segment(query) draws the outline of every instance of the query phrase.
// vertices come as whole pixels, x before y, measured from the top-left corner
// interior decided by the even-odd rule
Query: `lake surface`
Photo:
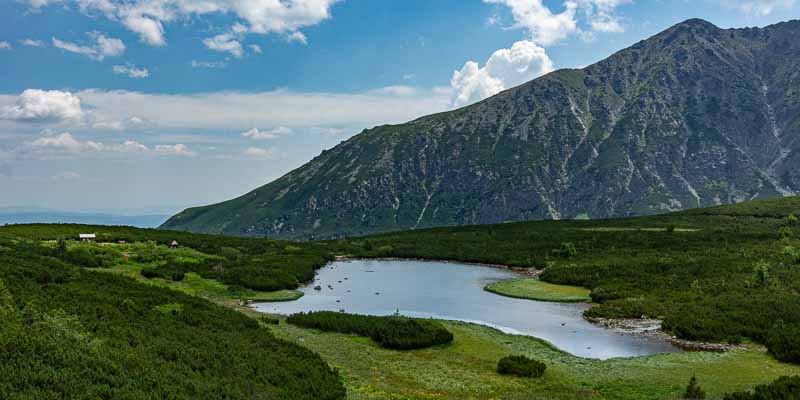
[[[512,272],[494,268],[454,263],[417,261],[353,260],[332,263],[319,270],[314,282],[300,289],[306,295],[295,301],[254,304],[257,310],[265,313],[286,314],[323,310],[374,315],[389,315],[398,311],[405,316],[467,321],[494,327],[507,333],[534,336],[548,341],[564,351],[582,357],[603,359],[646,355],[655,353],[678,351],[673,345],[657,339],[620,333],[593,325],[582,318],[582,313],[590,305],[554,303],[510,298],[483,291],[487,284],[500,280],[520,277]],[[322,290],[314,289],[318,284]]]

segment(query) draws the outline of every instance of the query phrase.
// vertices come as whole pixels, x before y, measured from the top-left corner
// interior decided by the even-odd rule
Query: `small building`
[[[170,248],[173,248],[174,249],[178,247],[178,242],[175,240],[173,240],[170,244]]]
[[[91,241],[96,239],[96,234],[92,233],[91,234],[87,233],[85,234],[79,234],[79,239],[82,241]]]

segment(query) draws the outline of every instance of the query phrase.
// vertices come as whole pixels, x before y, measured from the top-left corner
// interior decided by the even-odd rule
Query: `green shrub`
[[[793,232],[791,228],[787,227],[783,226],[785,227],[781,227],[778,231],[778,235],[781,240],[787,240],[792,238],[793,234]]]
[[[453,335],[438,322],[397,316],[374,316],[339,313],[327,311],[319,311],[307,313],[299,313],[291,315],[287,318],[287,322],[297,326],[331,332],[346,333],[369,337],[378,343],[383,347],[398,350],[409,350],[423,348],[448,343],[453,340]]]
[[[507,356],[501,359],[498,363],[498,373],[505,375],[513,375],[521,377],[542,377],[546,369],[546,365],[539,361],[523,356],[518,355],[516,356]]]
[[[724,400],[796,400],[800,399],[800,376],[792,376],[794,377],[783,376],[768,384],[756,386],[753,392],[737,392],[724,395]]]
[[[699,385],[696,376],[693,375],[690,380],[687,386],[685,393],[683,397],[684,399],[697,400],[701,400],[705,399],[706,395],[705,393]]]
[[[765,343],[770,353],[778,360],[787,362],[800,363],[800,324],[786,324],[782,321],[777,321],[769,330],[766,336]]]
[[[264,315],[266,316],[262,316],[260,319],[264,324],[271,325],[278,325],[280,321],[279,319],[268,316]]]
[[[754,266],[752,276],[752,283],[757,287],[765,288],[769,286],[770,280],[770,264],[764,261],[758,261]]]
[[[559,251],[559,255],[563,258],[568,259],[577,256],[577,250],[574,244],[570,242],[562,242]]]

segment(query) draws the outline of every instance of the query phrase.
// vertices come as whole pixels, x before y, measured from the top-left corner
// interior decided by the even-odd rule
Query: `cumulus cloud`
[[[577,23],[575,19],[577,4],[572,1],[564,2],[564,10],[560,13],[554,13],[540,0],[483,0],[488,3],[502,4],[510,8],[513,17],[515,21],[514,27],[525,29],[529,32],[533,41],[540,45],[550,45],[564,39],[572,33],[577,32]]]
[[[292,42],[298,42],[303,44],[307,44],[308,43],[307,38],[302,32],[296,31],[286,36],[287,41]]]
[[[744,12],[750,15],[759,16],[767,16],[778,10],[789,10],[795,5],[796,1],[794,0],[750,0],[746,1],[737,1],[739,8]]]
[[[241,136],[255,140],[266,140],[275,139],[281,136],[291,134],[292,130],[286,127],[281,126],[270,130],[262,131],[257,128],[253,128],[245,132],[241,133]]]
[[[621,17],[616,13],[616,9],[621,6],[632,2],[632,0],[578,0],[578,4],[583,12],[592,31],[601,32],[612,32],[617,33],[624,32],[624,28],[621,21]]]
[[[131,78],[145,78],[149,76],[149,72],[147,68],[139,68],[134,65],[128,63],[124,65],[115,65],[112,69],[115,74],[126,75]]]
[[[106,57],[118,56],[124,53],[126,48],[123,42],[119,39],[113,38],[109,38],[97,32],[91,32],[87,33],[94,42],[92,45],[82,45],[71,42],[63,41],[55,37],[52,38],[53,46],[71,52],[86,56],[94,60],[101,61]]]
[[[14,104],[5,106],[0,109],[0,119],[13,120],[29,122],[39,122],[73,120],[78,120],[83,117],[83,111],[81,105],[81,99],[77,96],[69,92],[54,90],[49,91],[34,89],[27,89],[15,98]]]
[[[44,42],[40,40],[36,40],[28,38],[26,38],[21,41],[21,42],[24,46],[35,47],[42,47],[44,46]]]
[[[165,155],[184,156],[192,157],[196,155],[196,153],[189,150],[187,146],[183,144],[176,144],[172,145],[156,145],[154,149],[157,154]]]
[[[63,132],[57,134],[47,133],[34,140],[23,145],[18,152],[22,157],[29,156],[39,157],[56,156],[101,156],[105,157],[112,156],[148,155],[165,156],[194,156],[197,155],[182,144],[166,145],[157,145],[151,148],[134,140],[128,140],[121,142],[103,142],[88,140],[79,140],[69,132]]]
[[[244,52],[242,44],[236,36],[232,33],[223,33],[210,38],[203,39],[203,44],[209,49],[221,52],[227,52],[237,58],[241,58]]]
[[[242,25],[248,33],[265,34],[274,33],[292,36],[296,34],[302,35],[300,29],[317,24],[331,17],[331,6],[340,0],[162,0],[75,0],[81,10],[88,14],[99,14],[119,23],[129,30],[138,34],[143,42],[156,46],[165,45],[167,41],[165,37],[165,25],[178,20],[199,16],[216,14],[221,15],[232,14],[242,21]],[[61,0],[25,0],[36,11],[51,3],[61,2]]]
[[[529,34],[532,41],[542,46],[549,46],[565,39],[574,34],[578,34],[581,38],[588,38],[592,36],[592,32],[624,32],[624,27],[616,11],[618,7],[632,2],[632,0],[568,0],[563,3],[563,11],[556,13],[544,4],[542,0],[485,0],[483,2],[503,5],[509,8],[515,22],[513,27],[526,30]],[[497,22],[497,18],[493,16],[492,21]]]
[[[264,148],[252,147],[248,147],[243,153],[246,157],[257,159],[270,159],[274,157],[274,152],[272,149]]]
[[[153,46],[162,46],[166,44],[166,40],[164,37],[164,30],[162,22],[160,20],[140,15],[128,15],[121,18],[121,22],[126,28],[140,35],[140,40]]]
[[[543,48],[528,40],[515,42],[510,49],[501,49],[494,52],[487,61],[484,67],[480,67],[476,61],[468,61],[460,70],[454,71],[451,81],[451,87],[453,91],[452,106],[461,106],[473,103],[491,96],[501,91],[518,85],[550,72],[554,69],[553,63]]]
[[[0,50],[10,50],[12,47],[10,43],[6,41],[0,41]]]

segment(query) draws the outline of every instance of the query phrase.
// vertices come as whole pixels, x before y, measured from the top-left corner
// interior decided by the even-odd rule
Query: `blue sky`
[[[11,0],[0,3],[0,160],[0,206],[171,212],[184,207],[228,199],[271,181],[359,131],[382,123],[396,123],[473,102],[556,69],[586,66],[687,18],[703,18],[721,27],[761,26],[800,17],[800,1],[792,0],[544,0],[249,0]]]

